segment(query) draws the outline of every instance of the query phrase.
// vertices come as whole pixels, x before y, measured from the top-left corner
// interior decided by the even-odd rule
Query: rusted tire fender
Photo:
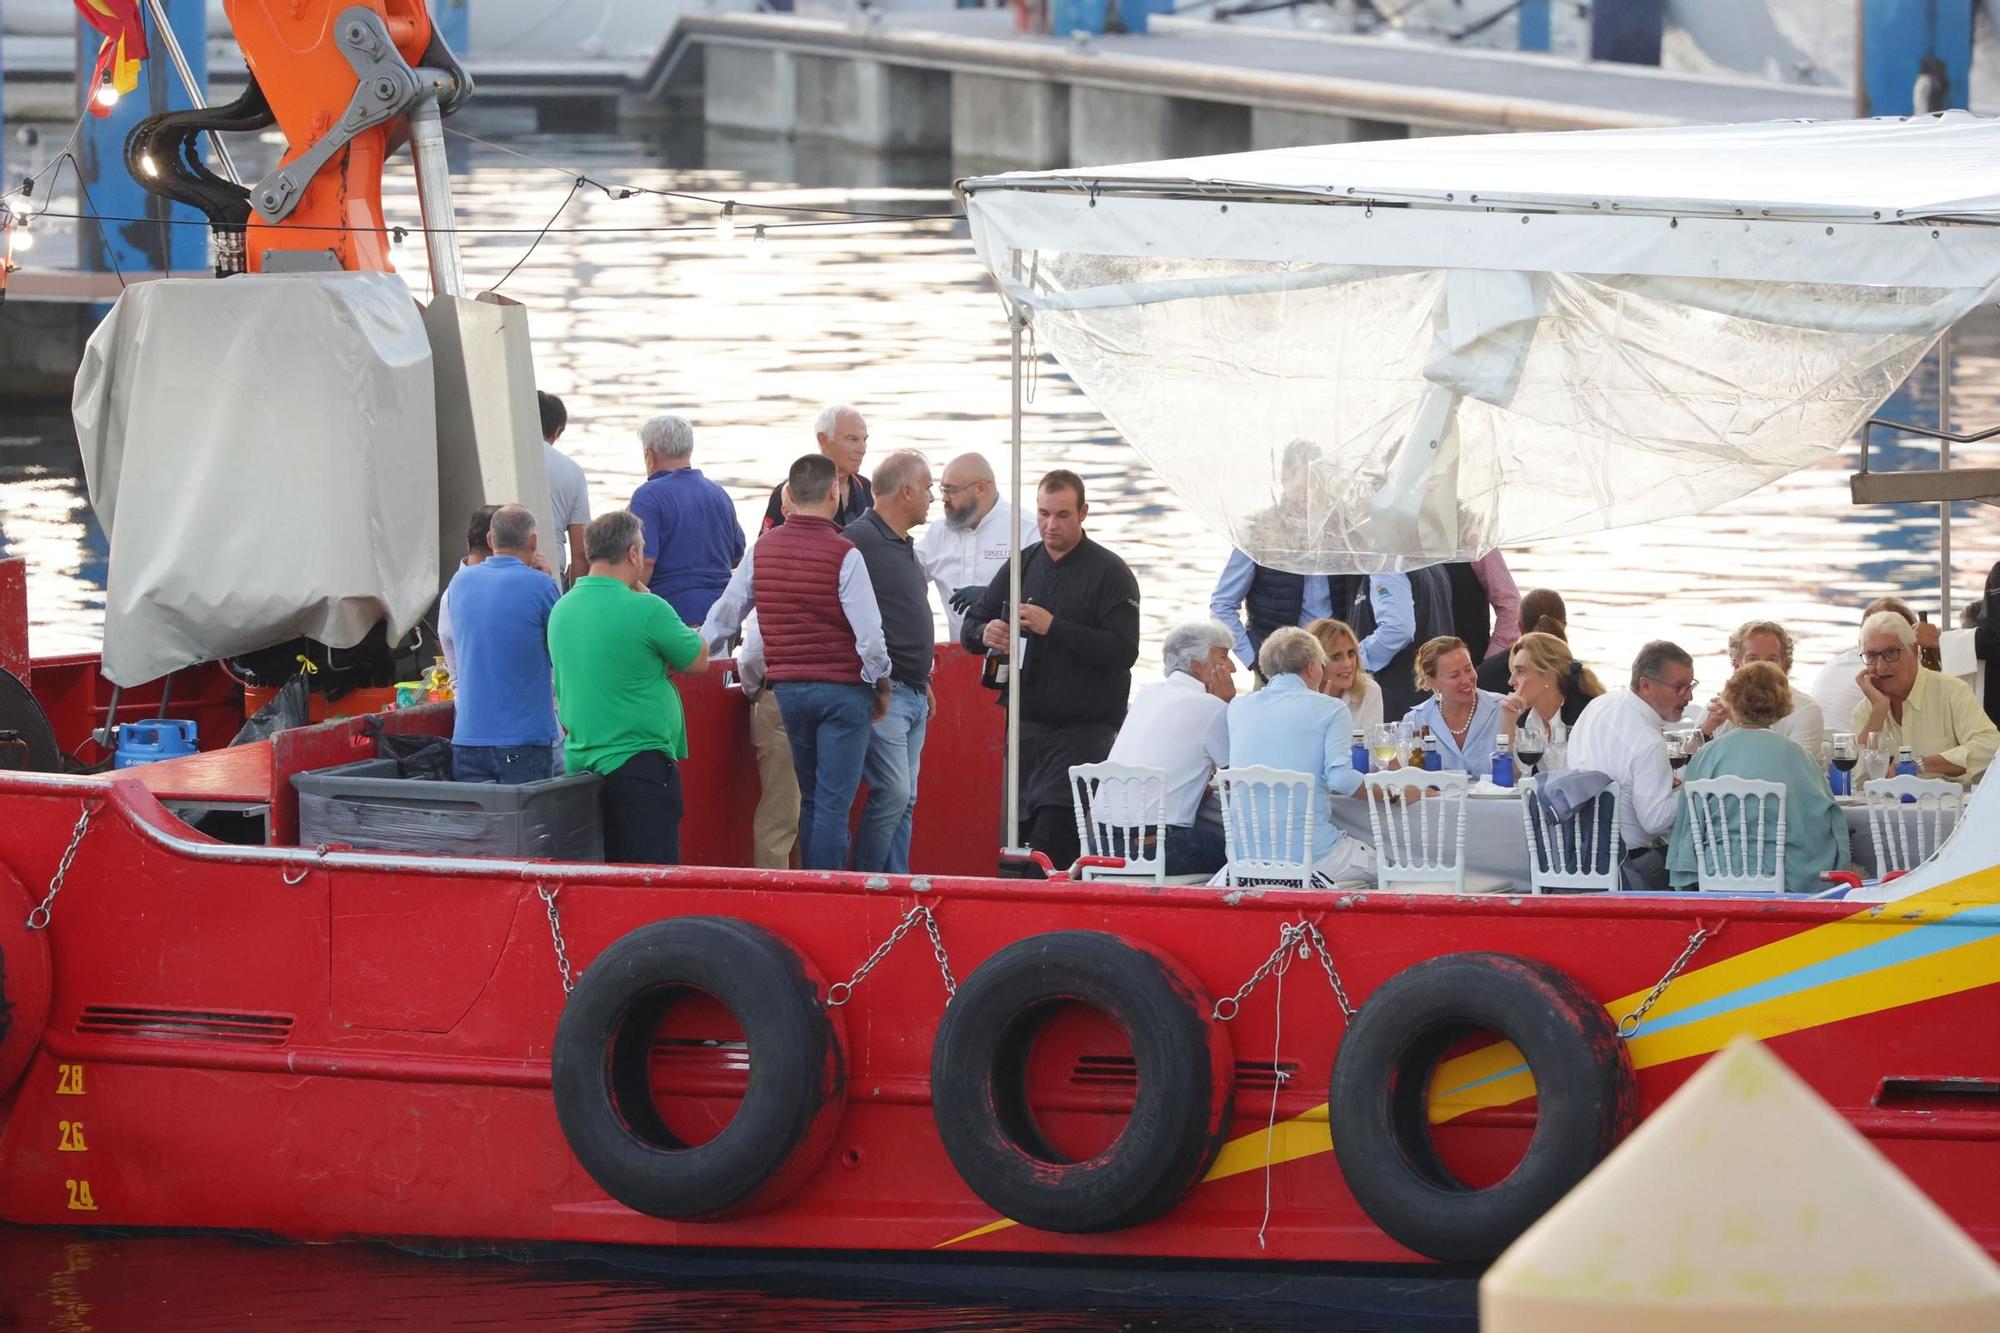
[[[1571,977],[1547,963],[1503,953],[1467,952],[1442,955],[1399,972],[1367,999],[1338,1050],[1331,1080],[1329,1120],[1335,1154],[1348,1188],[1369,1217],[1397,1242],[1422,1255],[1445,1262],[1478,1263],[1492,1259],[1576,1185],[1628,1132],[1637,1118],[1636,1081],[1628,1052],[1607,1009]],[[1429,1129],[1429,1093],[1432,1076],[1449,1048],[1480,1029],[1498,1033],[1518,1047],[1534,1080],[1539,1112],[1529,1149],[1510,1175],[1487,1189],[1468,1188],[1442,1162]]]
[[[639,1212],[674,1220],[707,1221],[759,1212],[782,1201],[816,1171],[844,1116],[847,1065],[842,1030],[819,1002],[823,981],[797,948],[763,927],[726,917],[682,917],[650,924],[625,934],[589,964],[564,1007],[552,1053],[552,1084],[557,1115],[566,1139],[581,1164],[609,1195]],[[728,1009],[741,1028],[749,1056],[749,1081],[736,1113],[720,1133],[700,1145],[685,1144],[667,1126],[652,1092],[650,1068],[654,1037],[667,1010],[692,992],[703,992]]]
[[[48,1020],[52,995],[52,961],[47,931],[31,931],[25,923],[35,902],[12,873],[0,868],[0,1098],[10,1091],[25,1071],[39,1045]]]
[[[1151,945],[1103,933],[1076,931],[1034,935],[998,952],[972,973],[948,1007],[932,1055],[933,1114],[947,1152],[965,1184],[1004,1217],[1053,1233],[1093,1233],[1135,1226],[1165,1214],[1205,1176],[1222,1144],[1233,1110],[1233,1054],[1225,1026],[1211,1018],[1212,998],[1182,963]],[[1089,1004],[1115,1021],[1132,1046],[1138,1086],[1131,1116],[1116,1141],[1087,1161],[1071,1161],[1046,1141],[1029,1106],[1027,1068],[1036,1035],[1063,1001]]]

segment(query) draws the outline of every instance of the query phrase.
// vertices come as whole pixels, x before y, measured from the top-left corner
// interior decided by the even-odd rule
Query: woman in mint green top
[[[1711,778],[1742,778],[1778,782],[1786,786],[1783,876],[1787,893],[1818,892],[1821,872],[1846,867],[1849,859],[1848,823],[1831,796],[1824,774],[1795,743],[1767,729],[1791,711],[1791,690],[1782,669],[1771,663],[1750,663],[1735,672],[1720,696],[1736,727],[1701,747],[1682,772],[1683,781]],[[1698,881],[1698,867],[1691,818],[1684,789],[1680,794],[1666,861],[1671,883],[1677,888],[1694,888]],[[1764,821],[1757,865],[1768,865],[1775,832],[1775,810]],[[1737,807],[1731,802],[1725,807],[1733,817]]]

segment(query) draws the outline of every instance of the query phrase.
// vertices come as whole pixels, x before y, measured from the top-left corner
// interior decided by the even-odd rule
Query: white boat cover
[[[1834,454],[1952,323],[1996,292],[2000,260],[2000,123],[1955,112],[1933,117],[1384,141],[961,181],[978,253],[1032,329],[1119,431],[1201,516],[1259,562],[1300,572],[1407,569],[1512,545],[1702,511]]]
[[[324,273],[155,281],[129,287],[89,341],[76,383],[73,410],[91,501],[110,544],[102,669],[114,683],[134,686],[190,664],[246,652],[302,635],[339,647],[353,646],[381,619],[401,636],[436,600],[438,532],[434,391],[431,355],[417,305],[399,277],[380,273]]]

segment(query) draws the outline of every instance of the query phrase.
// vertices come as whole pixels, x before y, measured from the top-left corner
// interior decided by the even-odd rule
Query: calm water
[[[503,291],[531,306],[539,382],[566,399],[573,423],[563,446],[586,467],[597,509],[622,503],[642,477],[635,427],[648,416],[673,410],[696,423],[698,465],[731,490],[751,531],[784,465],[812,446],[811,421],[825,402],[852,401],[870,418],[874,451],[917,447],[939,464],[959,451],[983,450],[1005,474],[1008,395],[1007,328],[959,225],[949,222],[781,231],[720,241],[709,206],[654,198],[613,199],[583,191]],[[95,1238],[0,1229],[0,1326],[87,1328],[247,1325],[510,1324],[537,1319],[583,1327],[697,1327],[784,1322],[823,1329],[1466,1327],[1462,1321],[1258,1306],[1193,1314],[1141,1297],[986,1298],[964,1305],[865,1278],[837,1290],[764,1275],[694,1278],[671,1270],[637,1274],[592,1263],[419,1258],[378,1246],[275,1247],[222,1238]],[[1847,640],[1861,603],[1891,590],[1936,607],[1935,511],[1854,511],[1847,502],[1845,460],[1788,479],[1709,515],[1507,553],[1522,587],[1553,585],[1568,596],[1579,655],[1615,674],[1644,639],[1671,636],[1695,653],[1705,686],[1721,682],[1727,631],[1750,616],[1780,618],[1798,633],[1801,679]],[[1030,478],[1060,464],[1081,471],[1091,488],[1093,535],[1124,555],[1142,579],[1148,645],[1176,620],[1200,612],[1226,551],[1142,465],[1052,364],[1041,365],[1028,413],[1025,469]],[[693,142],[513,137],[516,150],[610,178],[692,193],[924,214],[949,210],[947,162],[881,162],[715,138]],[[29,558],[33,649],[43,655],[97,646],[106,549],[86,506],[66,417],[0,417],[0,530],[10,551]],[[457,183],[465,227],[541,228],[569,189],[570,176],[472,145]],[[1958,422],[1981,427],[2000,417],[2000,344],[1964,338],[1954,387]],[[2000,547],[2000,516],[1966,505],[1956,525],[1960,594],[1977,588]],[[475,287],[491,283],[522,255],[528,236],[467,236],[467,267]],[[1893,411],[1935,419],[1935,371],[1926,369]],[[397,220],[415,223],[414,197],[400,176],[390,187]],[[623,235],[569,229],[676,226],[697,230]],[[424,292],[420,244],[405,246],[414,287]],[[1959,451],[1962,463],[2000,463],[1992,449]]]

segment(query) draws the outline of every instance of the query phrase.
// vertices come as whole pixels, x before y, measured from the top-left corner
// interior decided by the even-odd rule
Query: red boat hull
[[[29,1224],[252,1229],[300,1238],[390,1236],[718,1247],[1368,1262],[1417,1261],[1373,1223],[1346,1188],[1327,1134],[1328,1081],[1345,1026],[1325,974],[1311,961],[1259,983],[1225,1033],[1235,1068],[1234,1121],[1209,1177],[1157,1221],[1096,1235],[1059,1234],[1006,1223],[960,1179],[933,1123],[930,1076],[946,986],[921,929],[885,957],[838,1012],[847,1079],[832,1146],[801,1186],[770,1210],[722,1221],[666,1222],[613,1202],[571,1155],[551,1099],[551,1047],[564,1000],[542,887],[555,891],[569,957],[584,971],[617,938],[652,921],[691,915],[730,917],[773,931],[825,979],[848,979],[917,903],[929,903],[960,981],[1002,948],[1043,931],[1103,931],[1169,954],[1213,996],[1233,995],[1270,957],[1287,922],[1316,921],[1357,1005],[1409,965],[1456,950],[1512,953],[1554,965],[1621,1017],[1651,989],[1699,927],[1710,936],[1628,1045],[1645,1114],[1736,1033],[1759,1034],[1991,1251],[2000,1252],[2000,1096],[2000,1028],[1992,1022],[2000,949],[1990,885],[1892,905],[1627,897],[1480,897],[1251,891],[1006,880],[466,861],[211,844],[193,834],[134,781],[0,775],[0,955],[16,1010],[15,1047],[31,1022],[32,957],[47,956],[47,1012],[10,1092],[0,1085],[0,1217]],[[962,871],[992,864],[998,718],[963,659],[951,660],[926,762],[915,861]],[[1128,1052],[1116,1027],[1086,1012],[1051,1026],[1028,1065],[1036,1114],[1052,1138],[1086,1153],[1115,1138],[1133,1098]],[[1532,1084],[1490,1040],[1449,1058],[1432,1088],[1439,1149],[1466,1180],[1504,1176],[1533,1133]],[[754,783],[739,701],[716,674],[688,691],[696,758],[689,771],[688,847],[711,859],[743,860]],[[724,1125],[744,1087],[741,1052],[688,1040],[734,1038],[726,1012],[695,1010],[653,1079],[677,1128]],[[27,931],[16,908],[43,900],[84,806],[97,808],[42,932]],[[287,761],[311,766],[352,752],[338,722],[290,738]]]

